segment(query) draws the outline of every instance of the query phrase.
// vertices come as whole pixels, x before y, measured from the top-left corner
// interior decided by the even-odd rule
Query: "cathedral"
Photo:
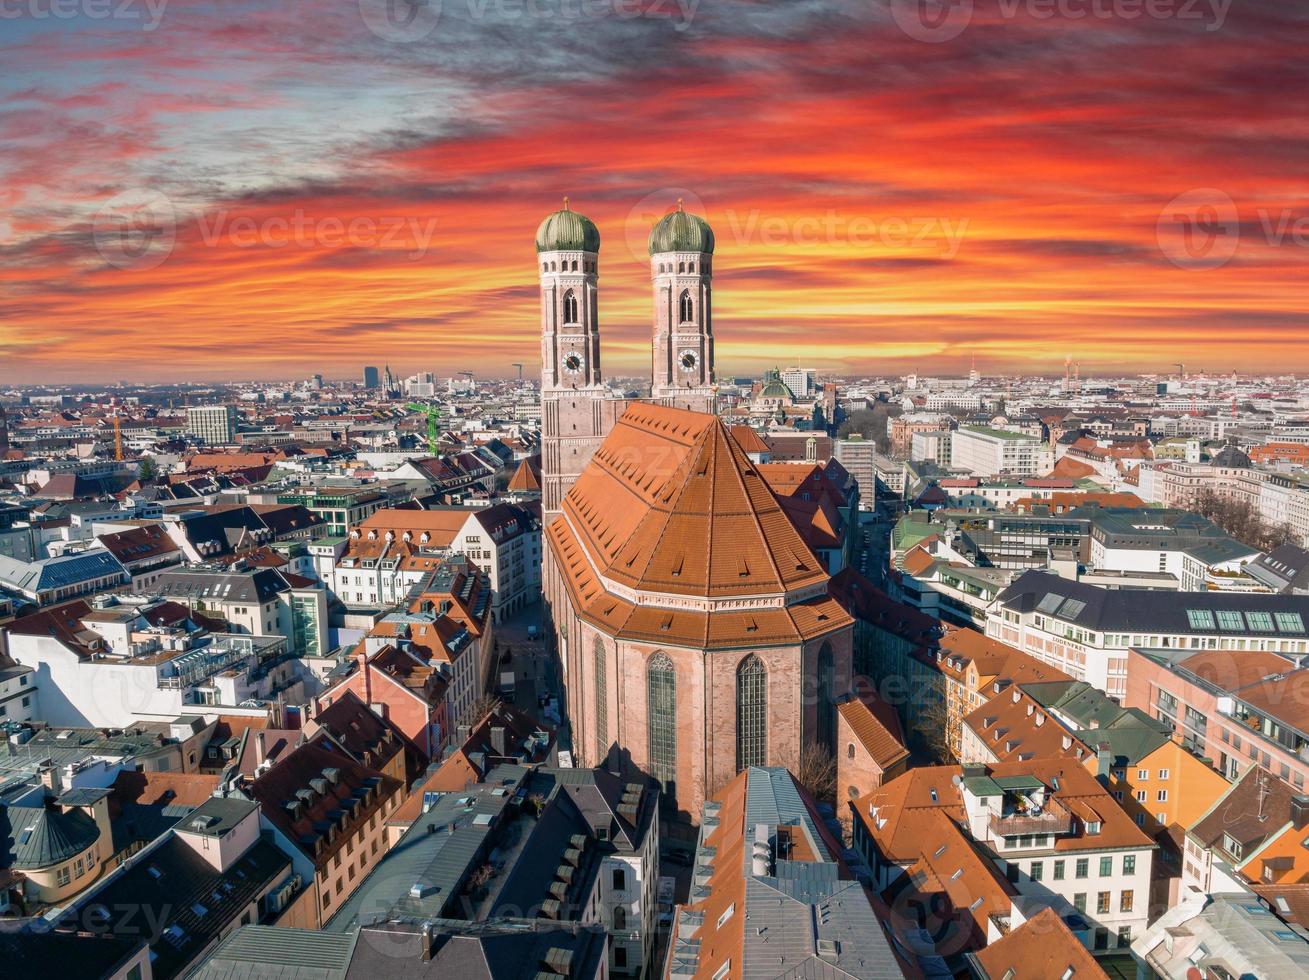
[[[600,236],[595,224],[566,204],[540,224],[536,240],[542,304],[542,489],[546,540],[544,591],[558,651],[576,766],[602,765],[615,751],[661,782],[666,803],[696,820],[702,803],[748,765],[797,767],[802,743],[833,741],[835,697],[851,687],[852,619],[829,593],[827,570],[806,544],[757,468],[716,413],[712,315],[713,232],[706,221],[679,208],[658,221],[648,237],[653,293],[651,397],[637,401],[616,397],[603,382],[598,309]]]

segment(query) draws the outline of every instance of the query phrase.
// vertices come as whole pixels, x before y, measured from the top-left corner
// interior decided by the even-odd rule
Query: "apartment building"
[[[674,980],[706,980],[736,976],[838,976],[871,980],[906,975],[870,901],[841,858],[840,847],[790,773],[782,768],[748,767],[704,803],[692,873],[690,901],[676,908],[673,937],[661,973]],[[788,943],[785,939],[796,922],[807,923],[804,943]]]
[[[405,784],[319,745],[306,742],[285,755],[239,787],[241,793],[259,805],[264,820],[281,835],[281,843],[297,856],[295,863],[302,876],[301,888],[284,911],[281,925],[320,929],[380,861],[387,848],[385,819],[405,799]]]
[[[1190,593],[1102,588],[1075,582],[1031,569],[1003,591],[987,615],[986,634],[1017,647],[1122,701],[1127,695],[1129,650],[1219,650],[1240,653],[1258,651],[1297,654],[1309,653],[1309,634],[1303,613],[1303,601],[1290,596],[1232,593]]]
[[[237,424],[237,411],[234,406],[226,405],[204,405],[187,407],[187,433],[198,441],[211,446],[230,445],[236,442]]]
[[[1266,651],[1250,651],[1238,657],[1222,651],[1156,650],[1129,650],[1127,704],[1142,709],[1168,725],[1182,743],[1210,760],[1215,768],[1232,781],[1251,767],[1262,767],[1303,792],[1309,773],[1309,670],[1298,667],[1303,658]]]
[[[932,830],[950,822],[1001,871],[1026,908],[1052,907],[1095,953],[1125,948],[1146,928],[1155,844],[1139,829],[1089,771],[1059,758],[980,766],[919,767],[850,804],[855,818],[854,841],[872,869],[875,887],[884,893],[926,855],[950,843]],[[1018,924],[1011,919],[994,924],[1001,933]]]
[[[964,426],[953,432],[950,444],[950,468],[985,476],[1005,474],[1016,476],[1037,476],[1050,472],[1054,464],[1053,451],[1040,438],[1018,432],[979,426]]]

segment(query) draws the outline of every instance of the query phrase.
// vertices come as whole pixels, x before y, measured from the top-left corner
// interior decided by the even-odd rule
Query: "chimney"
[[[1295,831],[1301,831],[1309,822],[1309,795],[1303,794],[1297,794],[1290,800],[1290,818]]]
[[[366,650],[358,652],[357,656],[360,666],[363,684],[363,699],[366,704],[372,705],[371,688],[371,667],[369,663],[368,654]]]
[[[58,768],[51,759],[44,759],[38,770],[41,783],[49,796],[59,796],[62,792],[62,778]]]
[[[266,741],[265,732],[261,730],[255,733],[255,756],[256,766],[260,766],[265,762],[266,756]]]
[[[506,756],[506,729],[501,725],[492,725],[490,728],[490,738],[491,744],[496,754],[500,756]]]
[[[1112,758],[1109,743],[1105,742],[1101,742],[1096,745],[1096,777],[1100,780],[1107,780],[1110,774],[1112,767]]]

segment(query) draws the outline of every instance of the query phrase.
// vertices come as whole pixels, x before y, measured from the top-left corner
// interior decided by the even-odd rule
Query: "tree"
[[[144,456],[140,461],[138,472],[139,480],[144,483],[155,479],[158,472],[157,465],[154,458],[149,456]]]
[[[890,438],[888,428],[888,420],[901,414],[900,407],[878,402],[873,408],[853,412],[844,420],[838,430],[838,438],[847,438],[858,436],[875,442],[878,451],[884,453],[890,452]]]
[[[802,747],[799,763],[795,776],[798,782],[818,801],[835,803],[837,772],[836,760],[829,748],[821,742],[812,742]]]
[[[477,725],[492,713],[500,709],[503,705],[502,699],[491,693],[484,693],[471,704],[468,710],[467,716],[471,725]]]

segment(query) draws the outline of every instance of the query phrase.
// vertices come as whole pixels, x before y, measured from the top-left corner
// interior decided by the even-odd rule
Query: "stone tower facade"
[[[679,201],[679,209],[659,222],[650,236],[651,274],[654,290],[654,328],[652,350],[652,398],[661,403],[703,412],[712,412],[715,400],[714,338],[712,328],[712,271],[714,236],[707,223],[682,209]]]
[[[590,220],[569,208],[566,201],[563,209],[547,217],[538,230],[536,244],[541,303],[542,415],[542,507],[546,524],[557,515],[564,495],[592,456],[627,403],[613,396],[603,382],[598,314],[599,232]]]

